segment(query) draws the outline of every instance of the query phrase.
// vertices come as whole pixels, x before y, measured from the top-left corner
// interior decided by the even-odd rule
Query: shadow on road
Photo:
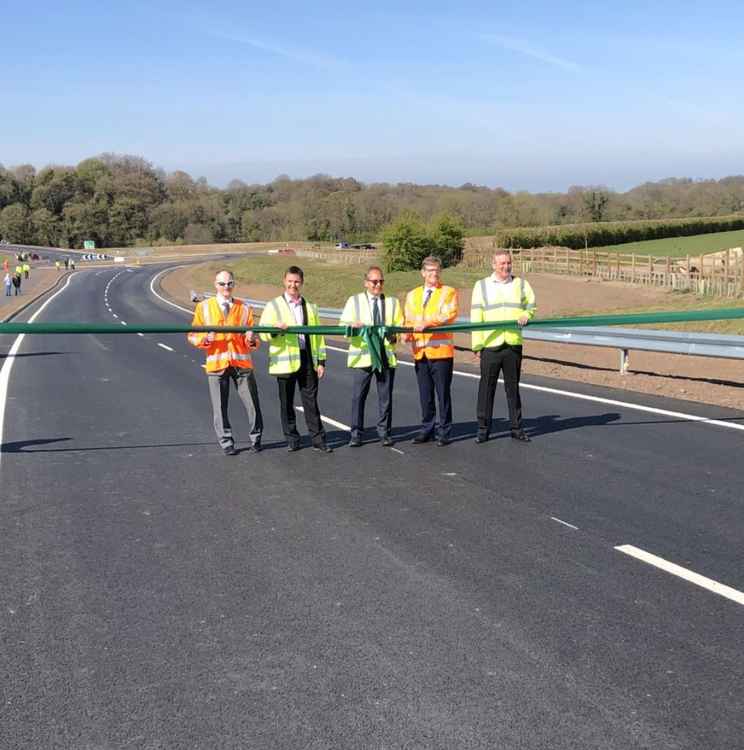
[[[14,359],[18,359],[30,357],[38,357],[56,355],[65,355],[69,352],[50,351],[48,352],[38,352],[20,353],[16,353],[13,357]],[[0,361],[8,359],[9,355],[6,353],[0,355]]]

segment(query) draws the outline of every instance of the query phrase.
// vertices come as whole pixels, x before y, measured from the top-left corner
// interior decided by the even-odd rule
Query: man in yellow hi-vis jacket
[[[519,385],[521,370],[523,337],[521,330],[534,316],[536,311],[534,291],[526,280],[512,277],[512,260],[508,250],[497,250],[492,257],[492,275],[478,281],[473,288],[471,306],[471,322],[476,323],[503,321],[516,321],[519,328],[497,328],[472,332],[472,348],[480,360],[480,378],[477,402],[478,431],[476,438],[476,443],[485,443],[489,438],[495,392],[500,372],[503,371],[512,438],[522,442],[530,441],[522,426],[522,415]]]
[[[290,452],[298,450],[300,446],[300,436],[297,430],[294,403],[295,388],[299,386],[306,424],[311,435],[313,450],[330,454],[333,450],[327,443],[317,401],[318,383],[325,373],[326,353],[325,340],[322,335],[312,334],[284,333],[262,334],[261,339],[269,343],[269,373],[277,378],[280,402],[282,427]],[[268,302],[261,316],[260,325],[279,328],[285,330],[291,326],[309,326],[320,325],[317,306],[305,300],[301,293],[305,278],[302,269],[296,266],[289,266],[283,277],[284,293]]]
[[[375,378],[377,386],[378,408],[377,432],[383,446],[390,447],[394,444],[391,434],[392,420],[392,395],[397,361],[395,351],[395,336],[387,334],[384,341],[382,371],[373,371],[371,354],[368,345],[361,336],[351,336],[349,343],[347,366],[353,370],[353,385],[350,447],[361,447],[365,406],[372,379]],[[350,325],[357,328],[363,325],[373,325],[402,326],[404,318],[401,304],[395,296],[389,297],[383,293],[384,277],[382,269],[376,265],[367,269],[364,282],[365,291],[349,297],[343,310],[340,321],[342,325]]]

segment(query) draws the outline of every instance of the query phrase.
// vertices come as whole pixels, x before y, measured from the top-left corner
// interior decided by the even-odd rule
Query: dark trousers
[[[234,445],[234,439],[230,421],[228,415],[228,405],[231,381],[235,387],[248,415],[250,423],[250,440],[253,445],[260,445],[263,428],[262,412],[260,408],[256,380],[252,369],[246,368],[237,368],[230,366],[221,373],[208,375],[208,384],[213,413],[213,424],[220,445],[223,449]]]
[[[392,396],[395,374],[395,368],[386,367],[380,372],[376,372],[370,368],[353,368],[353,384],[351,430],[351,438],[359,438],[364,428],[364,418],[366,401],[373,377],[376,381],[378,402],[378,410],[377,433],[382,438],[390,435],[392,423]]]
[[[451,438],[452,424],[451,386],[453,375],[453,358],[429,360],[425,357],[415,362],[415,368],[418,384],[422,416],[421,434],[429,436],[436,432],[438,438]],[[437,412],[435,406],[435,395],[439,411],[439,418],[437,422]]]
[[[296,413],[294,407],[295,387],[299,386],[301,400],[303,407],[306,424],[314,445],[321,445],[325,443],[325,433],[321,420],[317,401],[318,383],[317,374],[313,367],[305,350],[301,350],[301,368],[296,372],[285,375],[277,376],[280,403],[282,427],[285,437],[290,445],[299,444],[300,438],[296,425]]]
[[[512,430],[522,429],[522,415],[519,382],[521,373],[522,353],[522,345],[512,346],[505,344],[496,348],[483,348],[480,353],[480,378],[477,402],[477,410],[478,432],[487,434],[490,432],[495,393],[500,373],[503,372],[510,424]]]

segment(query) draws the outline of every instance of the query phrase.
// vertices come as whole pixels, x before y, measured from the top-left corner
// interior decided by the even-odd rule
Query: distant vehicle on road
[[[345,249],[349,248],[349,243],[343,241],[341,242],[336,243],[335,247],[338,249]]]

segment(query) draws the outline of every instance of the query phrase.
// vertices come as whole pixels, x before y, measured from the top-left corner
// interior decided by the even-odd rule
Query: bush
[[[416,213],[407,212],[400,215],[396,221],[389,225],[383,230],[384,260],[387,271],[402,271],[420,268],[423,259],[432,254],[433,246],[432,240],[423,222]]]
[[[402,271],[419,269],[424,258],[432,254],[441,258],[444,267],[456,264],[462,259],[464,247],[464,232],[460,223],[447,214],[442,214],[434,218],[428,228],[417,214],[408,212],[401,215],[383,230],[384,260],[387,271]]]
[[[462,260],[464,249],[464,229],[461,223],[448,214],[441,214],[432,220],[429,230],[433,246],[433,254],[441,258],[444,267],[455,265]]]

